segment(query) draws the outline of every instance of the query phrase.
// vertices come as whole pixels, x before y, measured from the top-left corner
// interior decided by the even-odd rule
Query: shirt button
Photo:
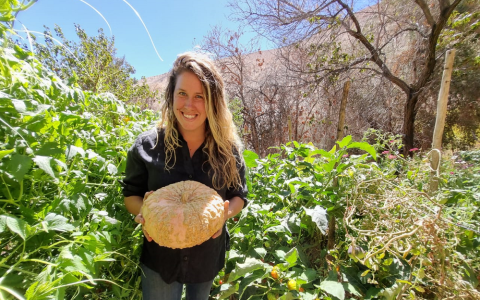
[[[189,175],[190,180],[192,177],[192,175]]]
[[[184,261],[187,261],[188,259],[188,257],[186,256],[184,256]]]

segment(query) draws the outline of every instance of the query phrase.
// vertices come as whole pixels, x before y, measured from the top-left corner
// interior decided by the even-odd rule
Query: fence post
[[[440,171],[440,166],[442,143],[442,138],[444,130],[447,108],[448,98],[455,54],[455,49],[447,50],[441,85],[438,98],[435,128],[433,136],[431,157],[430,164],[431,169],[430,192],[434,192],[438,190],[438,186]]]
[[[344,138],[345,134],[345,129],[344,131],[345,123],[345,114],[348,95],[350,87],[351,81],[347,81],[344,85],[342,98],[340,108],[339,115],[339,119],[337,127],[337,140],[341,140]]]

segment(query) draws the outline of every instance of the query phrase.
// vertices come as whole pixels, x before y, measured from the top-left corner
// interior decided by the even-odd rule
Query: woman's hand
[[[224,224],[228,218],[229,205],[229,201],[228,200],[224,202]],[[211,237],[214,239],[220,236],[222,232],[223,228],[223,224],[222,227]]]
[[[142,230],[145,236],[150,243],[153,240],[144,228],[145,220],[143,217],[142,213],[140,212],[140,213],[136,215],[134,221],[142,225]],[[153,191],[151,191],[146,193],[145,192],[144,200],[148,198],[149,195],[153,193]],[[139,210],[142,211],[141,209]]]

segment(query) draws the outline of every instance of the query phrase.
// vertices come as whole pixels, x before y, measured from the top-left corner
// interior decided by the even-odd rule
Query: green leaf
[[[419,292],[423,293],[426,291],[420,286],[415,286],[415,289]]]
[[[337,143],[339,146],[339,148],[343,148],[347,146],[351,141],[352,140],[352,136],[350,135],[347,136],[342,139],[342,141],[337,141]]]
[[[406,280],[396,279],[397,282],[406,284],[411,285],[413,284],[411,282]]]
[[[362,272],[360,276],[363,277],[367,275],[370,271],[370,269],[365,270],[364,272]]]
[[[55,179],[56,178],[53,170],[50,164],[52,158],[51,157],[43,156],[38,156],[38,155],[33,158],[33,159],[39,168],[43,170],[46,174],[50,175],[51,177]]]
[[[226,283],[221,286],[220,289],[219,299],[225,299],[237,292],[239,288],[239,284],[238,282],[234,282],[236,283],[232,285],[233,284]]]
[[[265,232],[273,232],[277,233],[282,232],[289,232],[287,228],[285,226],[281,225],[276,225],[278,226],[273,226],[266,229]]]
[[[85,157],[85,152],[83,148],[76,147],[76,146],[71,145],[67,148],[66,153],[67,160],[69,160],[71,159],[78,154],[83,158]]]
[[[349,292],[351,294],[355,295],[359,297],[362,297],[362,294],[349,282],[344,282],[342,284],[345,290]]]
[[[0,290],[3,290],[7,292],[16,298],[16,299],[21,300],[25,300],[21,294],[14,290],[8,287],[1,285],[0,286]],[[0,296],[2,296],[1,293],[0,291]],[[2,298],[3,300],[3,297]]]
[[[334,145],[330,151],[328,152],[333,155],[336,151],[336,145]]]
[[[0,151],[0,160],[7,155],[15,151],[13,150],[15,149],[9,149],[11,150],[6,150]]]
[[[300,278],[304,279],[307,283],[310,282],[311,282],[317,279],[317,272],[315,269],[307,268],[300,276]]]
[[[238,290],[240,300],[242,297],[244,292],[248,286],[251,286],[251,283],[258,279],[263,277],[265,274],[266,273],[262,270],[258,270],[243,278],[240,283]]]
[[[345,290],[342,284],[338,282],[326,280],[320,283],[320,288],[327,293],[341,300],[345,300]]]
[[[274,251],[276,256],[280,259],[283,260],[285,260],[285,255],[286,255],[285,251],[278,249]]]
[[[311,152],[311,154],[312,156],[318,154],[322,156],[323,157],[330,159],[334,157],[335,156],[331,154],[333,153],[330,153],[322,149],[317,149],[319,150],[315,150]]]
[[[312,209],[304,208],[305,211],[307,215],[311,217],[311,219],[317,226],[323,235],[324,234],[325,234],[328,229],[328,223],[327,212],[324,208],[320,206],[317,206]]]
[[[27,110],[26,106],[24,101],[12,99],[12,104],[13,104],[15,108],[18,113],[25,113]]]
[[[288,252],[285,256],[285,260],[286,260],[290,268],[291,267],[295,265],[298,258],[298,252],[296,248],[294,248]]]
[[[3,215],[1,215],[0,218],[0,233],[4,232],[5,231],[7,226],[6,227],[6,222],[7,216]]]
[[[380,288],[370,287],[367,292],[365,298],[366,299],[378,299],[377,297],[381,290]]]
[[[72,231],[76,228],[74,226],[68,223],[68,219],[60,215],[54,214],[55,213],[50,213],[45,217],[44,221],[46,224],[46,228],[49,230],[53,230],[63,232],[68,231]]]
[[[32,160],[29,156],[17,154],[17,153],[13,155],[12,156],[8,162],[7,162],[5,167],[7,172],[11,174],[18,181],[22,181],[25,175],[30,171],[32,164]]]
[[[254,168],[258,166],[258,163],[255,161],[260,158],[259,157],[255,152],[248,150],[244,150],[243,155],[245,162],[246,166],[249,168]]]
[[[13,232],[17,234],[24,240],[25,240],[27,233],[27,223],[24,221],[11,216],[6,216],[4,215],[0,217],[0,219],[4,218],[5,221],[0,221],[0,227],[2,227],[1,223],[5,223],[8,228]]]
[[[332,171],[335,167],[335,165],[339,159],[331,159],[328,163],[323,165],[323,168],[327,173]]]
[[[377,154],[375,148],[371,145],[365,142],[353,142],[347,146],[347,149],[355,148],[358,149],[365,151],[368,153],[376,160],[376,156]]]
[[[58,266],[69,272],[81,272],[85,274],[89,273],[88,269],[85,266],[83,262],[81,257],[77,255],[73,255],[68,247],[64,247],[57,258]]]
[[[265,268],[265,264],[262,262],[260,260],[248,257],[242,265],[242,263],[238,263],[235,268],[231,273],[229,277],[228,282],[232,282],[232,281],[256,270]]]
[[[110,163],[107,166],[108,173],[111,175],[116,175],[118,172],[118,170],[116,166]]]
[[[264,249],[266,248],[260,247],[259,248],[255,248],[254,250],[259,256],[263,258],[267,254],[267,250]]]

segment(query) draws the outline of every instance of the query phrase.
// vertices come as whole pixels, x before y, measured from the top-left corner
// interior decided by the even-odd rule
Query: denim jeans
[[[141,263],[142,275],[142,288],[143,300],[181,300],[184,283],[174,282],[170,284],[164,282],[159,274],[142,264]],[[186,300],[208,300],[213,282],[213,280],[212,281],[195,284],[185,284],[186,288]]]

